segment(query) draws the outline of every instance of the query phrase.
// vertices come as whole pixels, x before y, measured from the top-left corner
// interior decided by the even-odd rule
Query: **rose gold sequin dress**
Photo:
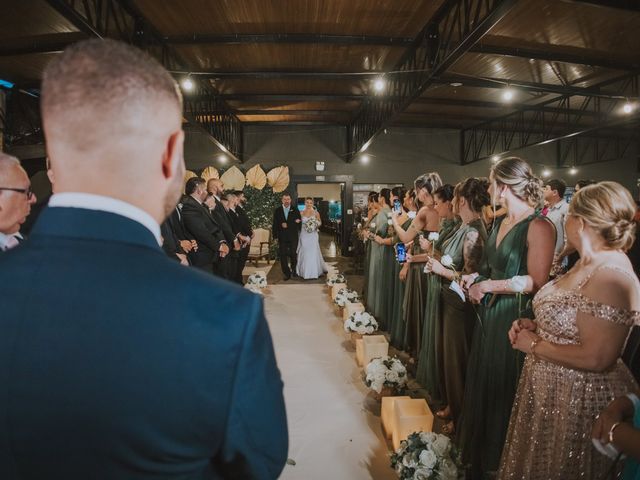
[[[616,397],[639,389],[632,376],[620,359],[610,370],[600,373],[568,368],[527,355],[514,404],[498,477],[502,479],[556,480],[591,479],[598,480],[604,477],[612,462],[593,447],[590,435],[594,419],[607,404]],[[544,340],[558,344],[578,344],[580,340],[576,320],[577,312],[583,312],[609,322],[630,326],[639,321],[640,312],[624,310],[590,300],[581,293],[581,289],[592,276],[588,276],[576,289],[564,290],[555,287],[555,282],[548,283],[535,297],[533,303],[539,334]]]

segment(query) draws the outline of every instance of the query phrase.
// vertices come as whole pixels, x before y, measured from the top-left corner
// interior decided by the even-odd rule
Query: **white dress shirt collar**
[[[162,245],[162,241],[159,224],[152,216],[145,211],[129,203],[110,197],[84,193],[66,192],[64,193],[54,194],[49,201],[49,207],[79,208],[107,212],[122,216],[139,223],[148,229],[154,236],[159,245]]]
[[[0,232],[0,251],[4,251],[7,250],[9,242],[9,238],[13,237],[16,238],[23,239],[23,238],[19,233],[13,234],[7,234]]]

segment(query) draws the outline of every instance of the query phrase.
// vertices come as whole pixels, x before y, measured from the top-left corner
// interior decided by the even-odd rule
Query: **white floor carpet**
[[[278,363],[282,372],[289,427],[289,457],[297,463],[286,466],[281,478],[287,480],[333,480],[396,479],[396,475],[389,466],[389,454],[381,432],[378,403],[373,400],[361,378],[361,369],[356,366],[353,350],[333,310],[323,285],[312,284],[271,286],[270,291],[265,297],[266,311],[274,342]]]

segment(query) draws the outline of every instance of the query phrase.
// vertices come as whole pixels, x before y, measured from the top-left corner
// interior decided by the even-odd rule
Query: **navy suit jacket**
[[[141,225],[120,215],[75,208],[46,208],[27,241],[0,257],[0,478],[6,480],[167,479],[277,479],[286,461],[288,446],[286,418],[280,376],[260,297],[211,275],[180,265],[166,257],[151,233]]]

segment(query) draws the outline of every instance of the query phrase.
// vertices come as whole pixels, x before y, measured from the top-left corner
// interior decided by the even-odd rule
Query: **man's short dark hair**
[[[193,177],[189,179],[188,179],[186,183],[185,190],[185,194],[188,195],[192,195],[200,185],[204,185],[206,183],[205,182],[202,178],[198,177]]]
[[[583,188],[590,185],[594,184],[597,182],[595,180],[587,179],[580,179],[576,184],[577,187],[579,188]]]
[[[239,196],[244,195],[244,191],[242,190],[234,190],[232,193],[237,196]]]
[[[556,190],[560,198],[563,198],[566,190],[566,184],[563,180],[559,179],[550,179],[546,184],[546,186],[549,186],[551,190]]]
[[[287,192],[286,192],[282,194],[282,198],[287,197],[292,198],[291,194]]]

